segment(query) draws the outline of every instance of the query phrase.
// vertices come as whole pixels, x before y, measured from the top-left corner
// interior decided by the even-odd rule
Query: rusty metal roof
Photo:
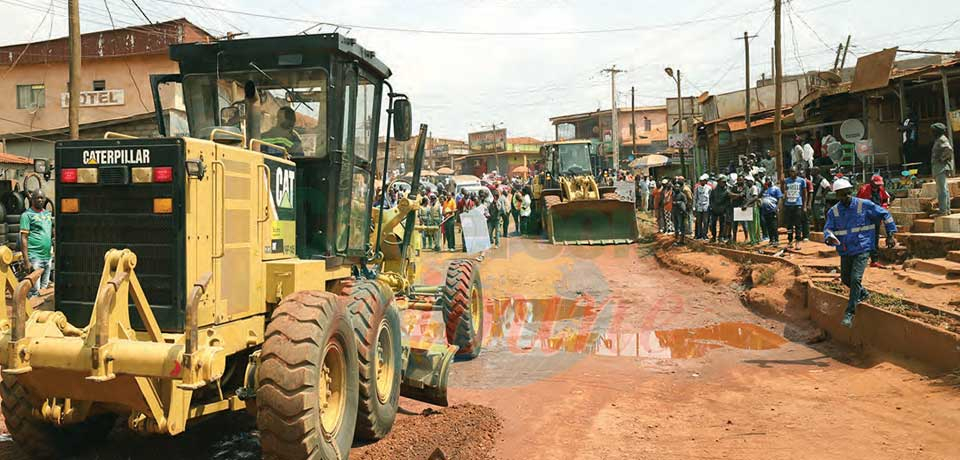
[[[549,121],[554,124],[579,120],[599,116],[610,116],[612,110],[608,109],[567,115],[561,115],[549,118]],[[618,107],[618,112],[621,113],[642,112],[653,111],[665,111],[668,107],[665,105],[660,105],[656,106],[651,106],[635,107],[635,109],[631,111],[630,107]]]
[[[184,18],[164,22],[81,34],[82,59],[94,59],[152,54],[165,54],[171,44],[211,41],[215,38],[201,28]],[[32,64],[55,62],[66,62],[69,56],[68,41],[66,37],[30,43],[17,44],[0,47],[0,66]]]

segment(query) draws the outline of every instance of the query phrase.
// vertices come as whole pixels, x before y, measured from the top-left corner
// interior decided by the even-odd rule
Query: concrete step
[[[899,209],[900,212],[921,213],[929,213],[933,208],[932,204],[934,200],[929,198],[903,198],[901,199],[895,200],[895,204]]]
[[[947,253],[946,259],[953,262],[957,262],[960,263],[960,250],[955,250],[957,251],[951,251]]]
[[[925,198],[937,199],[937,190],[935,181],[923,183],[921,191],[919,196]],[[947,183],[948,192],[951,197],[956,196],[960,196],[960,178],[948,178]]]
[[[960,251],[960,233],[910,233],[908,234],[900,234],[896,239],[907,247],[912,257],[928,259],[939,258],[945,258],[948,251]]]
[[[911,233],[934,233],[935,225],[935,220],[933,219],[922,218],[922,219],[914,219],[910,228]]]
[[[935,232],[952,233],[960,233],[960,211],[951,215],[938,217],[935,220],[934,228]]]
[[[917,220],[926,219],[930,218],[928,212],[899,212],[891,212],[895,222],[899,226],[905,226],[903,227],[912,226]]]
[[[925,272],[921,272],[909,269],[894,271],[894,275],[910,284],[923,288],[933,288],[941,286],[960,286],[960,279],[950,280],[944,278],[940,276],[933,275]]]
[[[960,263],[951,261],[946,259],[912,259],[905,262],[904,267],[918,271],[944,277],[948,279],[960,279]]]
[[[815,242],[822,243],[824,242],[824,237],[822,232],[816,231],[811,231],[810,236],[810,240]]]

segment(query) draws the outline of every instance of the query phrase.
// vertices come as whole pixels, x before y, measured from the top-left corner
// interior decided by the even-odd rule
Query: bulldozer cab
[[[568,142],[548,145],[543,148],[543,155],[545,162],[546,170],[551,172],[554,177],[574,175],[593,175],[594,172],[592,166],[593,146],[588,140],[581,142]]]

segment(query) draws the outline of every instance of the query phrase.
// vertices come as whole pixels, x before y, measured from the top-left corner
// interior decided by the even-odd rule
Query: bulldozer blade
[[[602,199],[598,200],[589,200],[571,201],[555,204],[548,209],[548,238],[553,244],[572,245],[594,245],[627,244],[635,242],[639,236],[639,232],[634,204],[630,202],[611,199]]]
[[[444,347],[434,347],[430,349],[423,349],[411,348],[406,367],[406,371],[401,382],[401,395],[408,398],[443,407],[448,406],[447,387],[450,368],[459,347],[455,345],[451,345]]]

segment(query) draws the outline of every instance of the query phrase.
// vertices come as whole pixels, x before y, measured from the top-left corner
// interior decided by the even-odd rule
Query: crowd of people
[[[485,218],[490,241],[492,247],[499,247],[503,238],[529,233],[529,224],[532,212],[532,192],[527,179],[515,178],[489,181],[487,185],[477,189],[447,190],[441,187],[421,195],[417,216],[418,224],[426,229],[422,232],[424,249],[455,251],[463,249],[462,232],[458,232],[461,214],[478,210]],[[384,196],[379,189],[375,206],[380,206],[379,197],[385,196],[384,208],[389,209],[397,205],[399,199],[406,195],[404,191],[397,187],[391,187]]]

